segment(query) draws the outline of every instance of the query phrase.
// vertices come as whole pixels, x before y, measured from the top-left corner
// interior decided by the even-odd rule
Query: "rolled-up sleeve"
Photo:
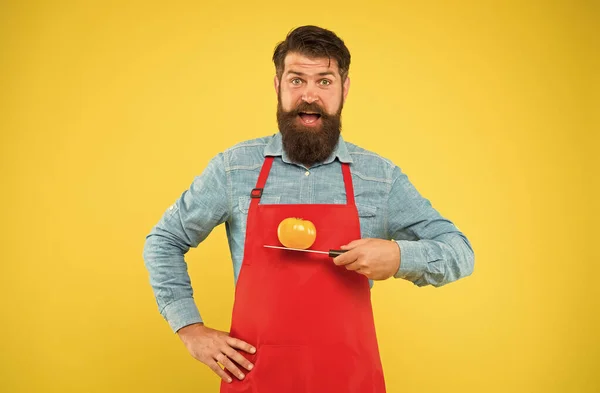
[[[393,239],[399,244],[401,259],[400,267],[394,277],[408,280],[419,286],[431,285],[438,287],[470,275],[474,268],[474,252],[468,239],[451,221],[441,216],[439,212],[433,208],[429,200],[423,198],[399,167],[395,167],[388,202],[387,226],[389,238]]]
[[[203,321],[193,298],[193,291],[184,256],[192,247],[197,247],[210,233],[218,225],[228,220],[231,211],[228,184],[223,155],[219,155],[212,159],[201,175],[196,177],[188,190],[184,191],[180,198],[166,210],[159,222],[152,229],[146,238],[143,252],[143,256],[159,311],[174,332],[185,326]]]

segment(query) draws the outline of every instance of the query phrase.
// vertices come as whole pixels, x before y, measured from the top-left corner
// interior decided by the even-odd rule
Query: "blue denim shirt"
[[[344,141],[341,136],[335,150],[326,161],[309,168],[291,162],[283,149],[281,134],[277,134],[240,143],[214,157],[202,174],[196,177],[189,188],[166,211],[158,223],[147,236],[143,255],[159,310],[174,331],[190,324],[202,321],[195,303],[184,256],[190,248],[198,246],[218,224],[225,223],[236,284],[243,260],[247,216],[250,203],[250,191],[254,188],[265,156],[275,156],[260,204],[290,204],[347,203],[340,162],[350,163],[362,238],[394,239],[400,247],[401,265],[394,277],[409,280],[419,286],[429,285],[440,286],[471,274],[474,266],[474,254],[469,241],[452,222],[440,215],[426,199],[422,197],[399,167],[376,154]]]

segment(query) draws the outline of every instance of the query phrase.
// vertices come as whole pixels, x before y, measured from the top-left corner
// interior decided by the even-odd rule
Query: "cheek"
[[[335,95],[331,94],[333,95],[328,95],[327,99],[325,100],[324,104],[326,111],[330,114],[336,114],[341,104],[341,96]]]
[[[287,111],[291,110],[298,98],[294,96],[295,95],[291,92],[287,91],[281,91],[280,96],[281,106],[282,104],[283,109]]]

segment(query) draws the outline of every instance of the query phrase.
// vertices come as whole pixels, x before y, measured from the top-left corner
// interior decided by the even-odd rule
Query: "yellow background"
[[[597,156],[598,64],[598,6],[589,1],[485,2],[332,1],[324,2],[68,2],[1,1],[0,6],[0,161],[2,170],[0,392],[128,392],[217,391],[218,378],[191,357],[158,313],[141,256],[146,234],[213,156],[236,142],[276,132],[272,50],[292,27],[315,23],[339,33],[352,52],[351,88],[343,117],[345,138],[393,160],[441,213],[454,221],[473,243],[477,260],[473,276],[442,288],[419,288],[398,279],[375,284],[373,298],[379,339],[389,392],[594,392],[600,389],[598,229]],[[218,227],[202,246],[190,252],[187,258],[199,306],[208,326],[228,330],[233,295],[233,277],[223,227]]]

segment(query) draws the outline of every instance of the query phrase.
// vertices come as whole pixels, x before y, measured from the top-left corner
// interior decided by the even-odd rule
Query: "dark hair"
[[[328,58],[330,62],[332,58],[336,60],[342,80],[345,80],[348,74],[351,58],[349,50],[341,39],[336,34],[331,31],[315,26],[308,25],[299,27],[289,32],[285,40],[279,43],[276,47],[273,56],[273,61],[275,65],[277,75],[280,79],[284,68],[284,60],[288,53],[295,52],[311,58]]]

